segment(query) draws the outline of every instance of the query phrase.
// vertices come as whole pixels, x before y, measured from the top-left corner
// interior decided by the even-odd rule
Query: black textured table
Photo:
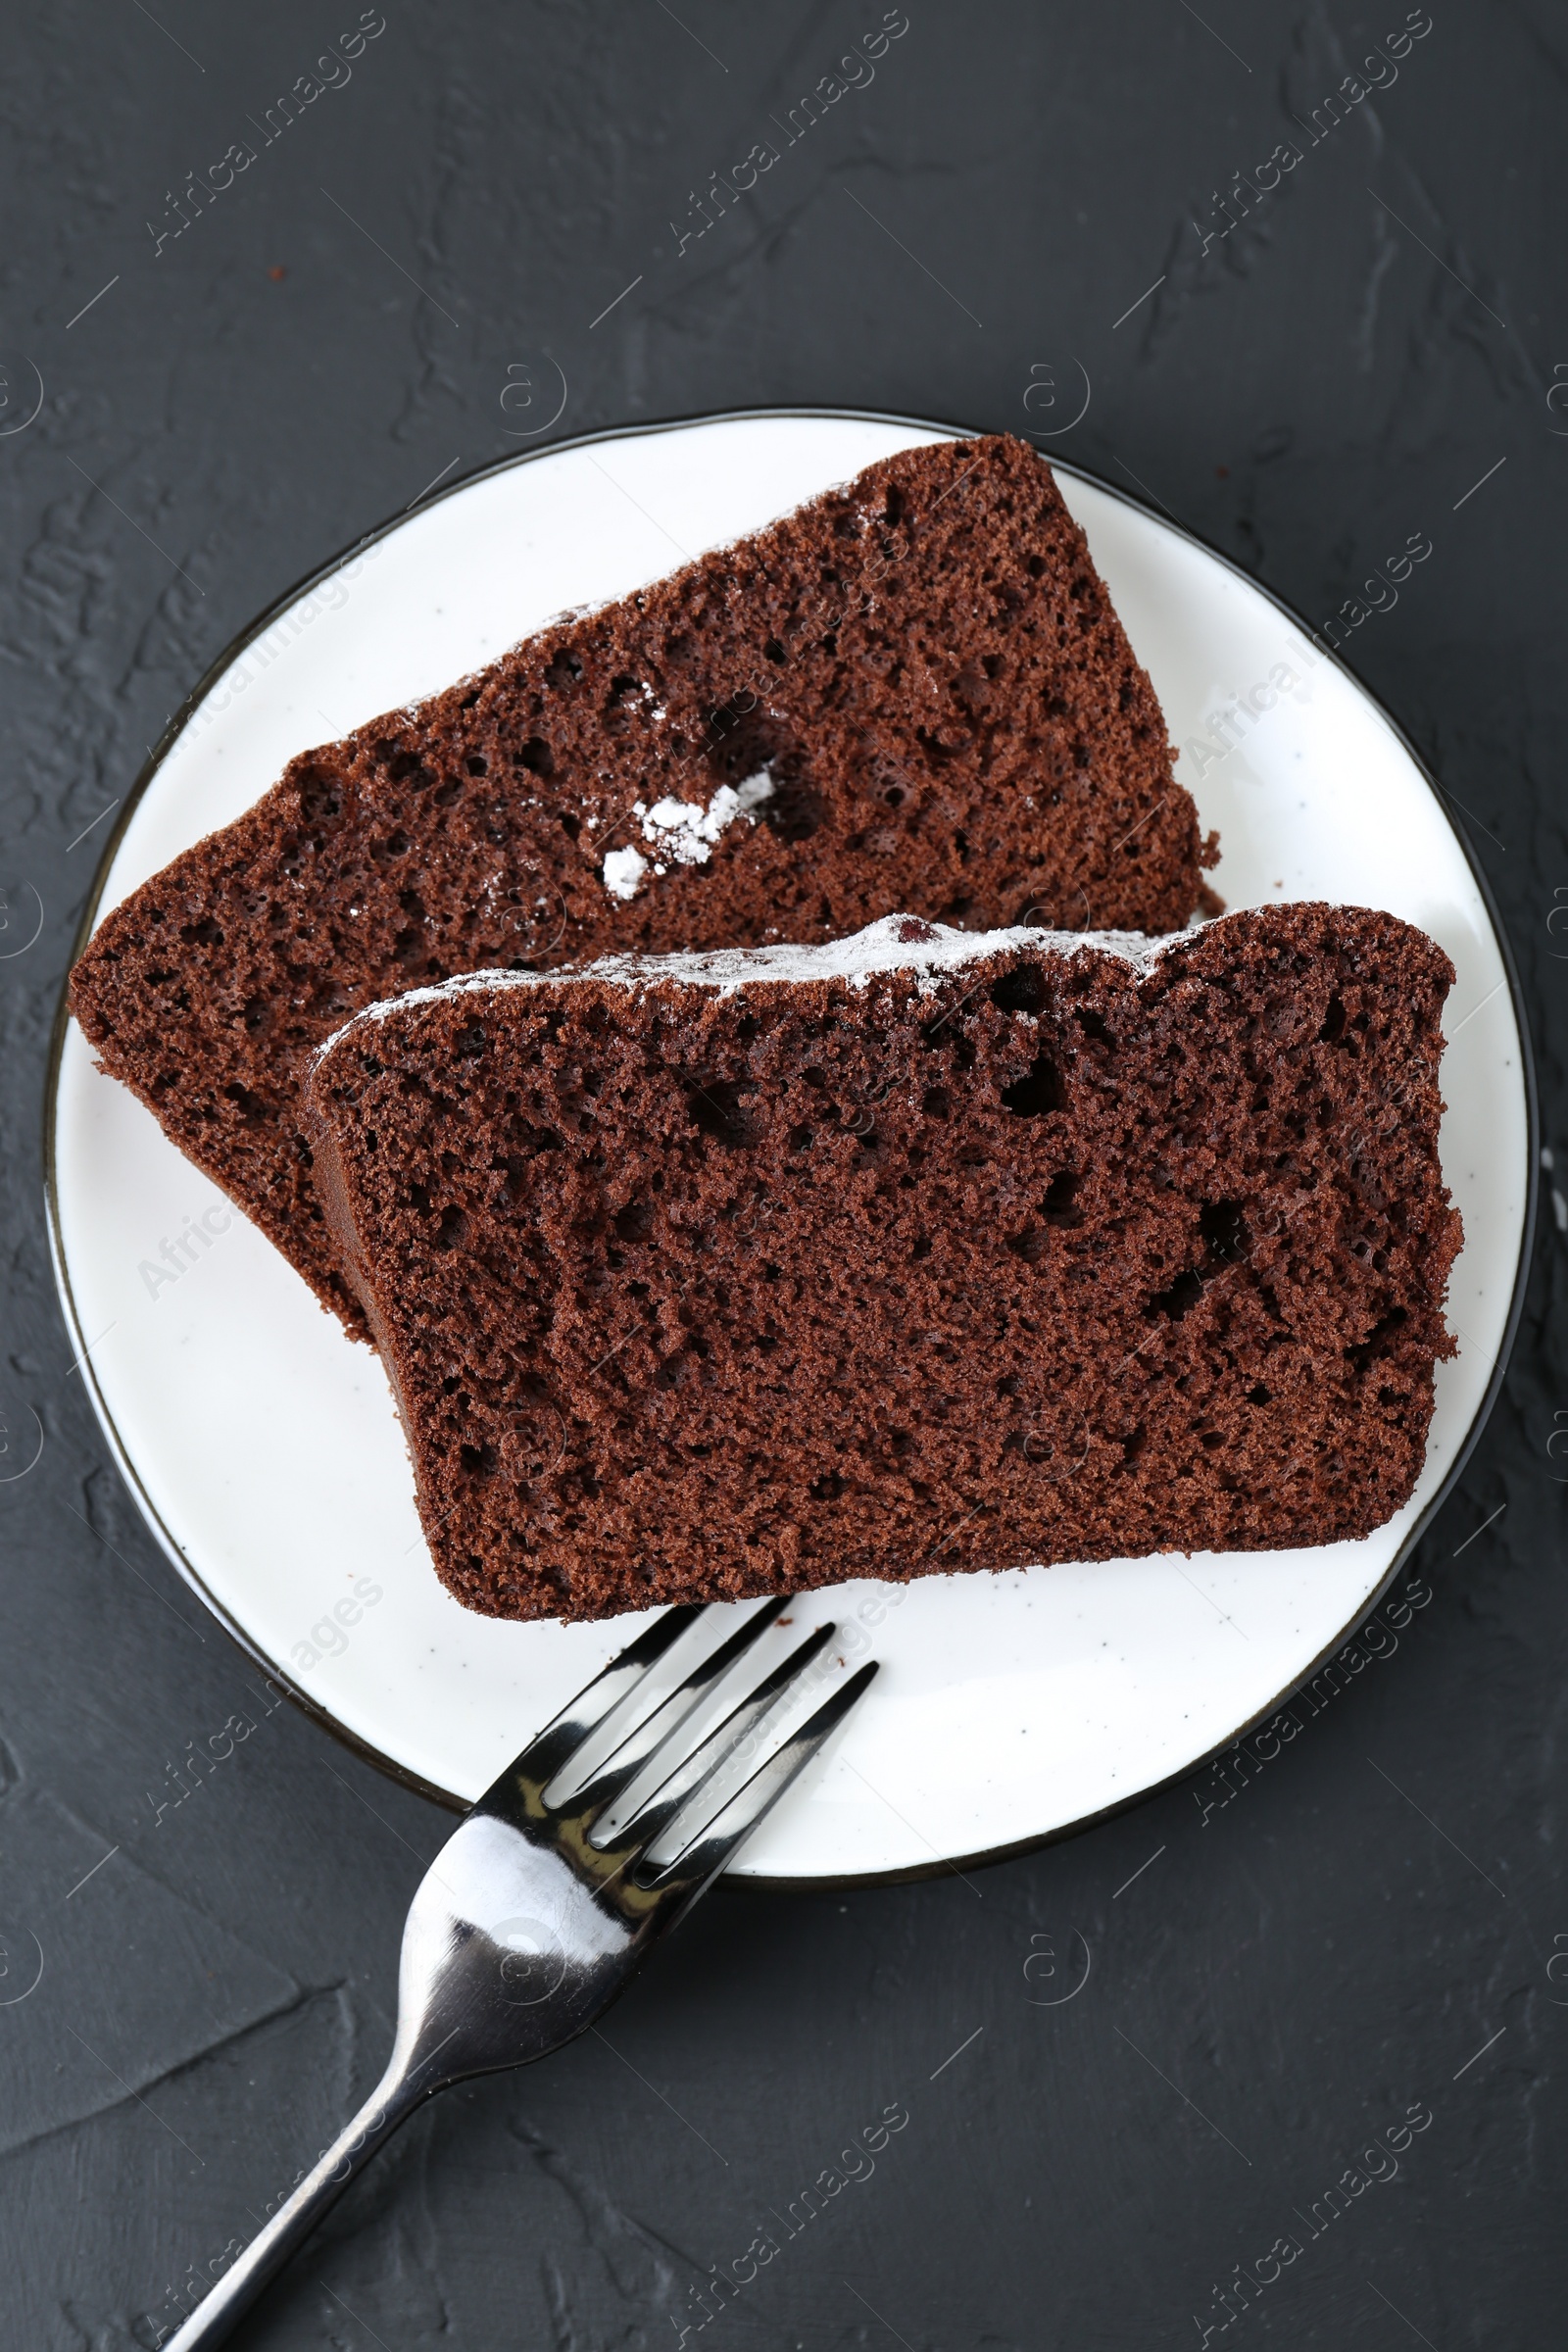
[[[165,717],[256,610],[427,487],[513,450],[619,421],[790,402],[890,410],[1021,431],[1159,504],[1314,619],[1340,610],[1389,549],[1425,532],[1434,557],[1347,647],[1458,803],[1508,927],[1536,1035],[1545,1144],[1568,1148],[1561,1034],[1568,990],[1568,847],[1561,769],[1568,383],[1557,162],[1568,122],[1568,22],[1543,0],[1382,14],[1148,0],[1113,8],[682,4],[213,9],[98,5],[19,15],[8,25],[0,419],[4,1114],[0,1717],[0,2344],[47,2352],[157,2344],[379,2071],[405,1902],[449,1822],[269,1696],[165,1563],[108,1459],[54,1301],[39,1173],[47,1038],[96,854]],[[1560,1334],[1568,1179],[1544,1170],[1535,1271],[1508,1377],[1479,1450],[1329,1703],[1277,1752],[1267,1742],[1091,1834],[987,1870],[853,1893],[714,1895],[610,2018],[608,2037],[438,2100],[362,2180],[236,2340],[256,2347],[782,2347],[1538,2346],[1559,2341],[1568,2154],[1568,1861],[1562,1849],[1568,1373]],[[166,1802],[190,1750],[214,1753],[230,1719],[251,1728],[186,1803]]]

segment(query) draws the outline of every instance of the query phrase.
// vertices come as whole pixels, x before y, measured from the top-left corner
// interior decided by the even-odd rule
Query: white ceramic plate
[[[1201,546],[1124,498],[1062,469],[1062,487],[1183,749],[1181,772],[1224,847],[1215,881],[1232,906],[1307,896],[1388,908],[1436,936],[1457,965],[1444,1071],[1443,1163],[1467,1230],[1448,1307],[1460,1353],[1441,1368],[1426,1468],[1410,1505],[1371,1539],[1298,1551],[1172,1557],[846,1587],[796,1605],[796,1628],[835,1615],[850,1658],[876,1652],[885,1670],[831,1753],[754,1838],[739,1867],[748,1878],[821,1880],[916,1871],[1055,1835],[1156,1788],[1249,1728],[1348,1635],[1387,1581],[1478,1430],[1508,1335],[1530,1191],[1529,1085],[1509,971],[1469,858],[1411,753],[1370,698],[1265,595]],[[536,1727],[644,1623],[509,1625],[465,1612],[436,1582],[417,1528],[410,1467],[378,1359],[347,1339],[286,1263],[168,1141],[131,1094],[96,1072],[79,1031],[62,1029],[52,1105],[53,1230],[61,1288],[106,1431],[169,1556],[234,1633],[314,1707],[386,1765],[451,1797],[474,1798]],[[421,506],[268,616],[179,714],[106,856],[93,921],[182,849],[251,806],[292,756],[480,666],[561,610],[619,595],[939,430],[897,419],[784,412],[600,437],[503,466]],[[207,1220],[176,1281],[156,1281],[163,1243]],[[1216,730],[1211,717],[1251,694],[1254,713]]]

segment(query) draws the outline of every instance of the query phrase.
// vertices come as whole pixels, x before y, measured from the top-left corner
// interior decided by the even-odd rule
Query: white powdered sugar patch
[[[640,820],[643,838],[655,850],[654,872],[663,874],[668,863],[697,864],[710,862],[713,847],[730,825],[743,816],[755,825],[757,808],[774,794],[774,781],[766,766],[733,786],[721,785],[707,806],[666,796],[650,807],[640,801],[634,804],[633,814]],[[635,897],[651,860],[630,847],[608,852],[601,868],[604,887],[614,897],[626,903]]]
[[[760,983],[804,983],[838,980],[862,988],[873,974],[897,971],[912,972],[924,993],[935,987],[943,974],[1005,950],[1028,945],[1064,957],[1087,948],[1114,955],[1141,968],[1190,931],[1153,937],[1128,932],[1058,932],[1024,925],[978,934],[893,913],[843,939],[814,945],[784,945],[654,956],[613,956],[587,966],[584,974],[636,990],[663,980],[708,989],[724,996]]]
[[[485,971],[460,976],[372,1004],[356,1015],[315,1051],[314,1065],[362,1023],[383,1021],[400,1008],[468,995],[486,995],[546,985],[567,987],[590,981],[621,988],[634,995],[662,983],[700,987],[726,996],[761,985],[842,981],[861,989],[875,973],[911,972],[923,994],[934,992],[943,975],[1006,950],[1027,946],[1063,959],[1084,951],[1113,955],[1145,973],[1161,954],[1208,925],[1163,935],[1111,931],[1062,932],[1020,926],[974,934],[894,913],[846,938],[817,945],[793,945],[652,956],[616,955],[575,971],[526,972]]]
[[[633,900],[649,863],[635,848],[625,847],[608,852],[603,861],[602,876],[604,885],[611,895],[624,902]]]

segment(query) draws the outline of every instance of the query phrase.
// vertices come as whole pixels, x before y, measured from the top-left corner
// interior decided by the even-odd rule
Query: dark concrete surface
[[[551,435],[725,407],[825,402],[1049,432],[1076,364],[1093,384],[1089,413],[1052,446],[1156,501],[1316,619],[1414,530],[1435,544],[1413,591],[1356,631],[1349,655],[1463,806],[1517,954],[1539,1053],[1547,1171],[1527,1311],[1491,1428],[1415,1561],[1402,1627],[1276,1758],[1199,1779],[1093,1834],[988,1870],[865,1892],[714,1895],[594,2036],[536,2070],[447,2095],[406,2128],[235,2340],[247,2346],[413,2348],[853,2347],[1545,2346],[1560,2342],[1568,2169],[1568,1868],[1562,1848],[1568,1374],[1563,1343],[1568,844],[1561,764],[1568,389],[1559,168],[1568,114],[1568,19],[1544,0],[1439,1],[1400,59],[1403,6],[907,4],[907,25],[791,147],[771,125],[884,19],[874,0],[403,6],[269,144],[266,112],[358,18],[356,7],[57,1],[6,24],[0,262],[0,819],[3,1225],[0,1717],[0,2345],[34,2352],[152,2345],[374,2078],[386,2046],[403,1907],[448,1822],[256,1687],[165,1564],[112,1467],[71,1359],[47,1260],[39,1155],[47,1036],[106,820],[177,700],[258,608],[431,483],[524,445],[551,354],[568,387]],[[167,1765],[244,1710],[257,1730],[195,1802],[158,1818]],[[776,2219],[893,2103],[909,2121],[795,2236]],[[700,239],[702,190],[770,138],[780,161]],[[256,158],[178,233],[180,189],[237,142]],[[1390,61],[1331,132],[1310,122],[1377,40]],[[780,2250],[740,2292],[712,2287],[763,2232]],[[1267,195],[1253,175],[1287,140],[1301,158]],[[1254,191],[1228,238],[1220,201],[1242,172]]]

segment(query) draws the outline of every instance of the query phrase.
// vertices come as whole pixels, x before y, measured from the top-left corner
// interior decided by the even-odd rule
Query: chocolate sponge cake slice
[[[1461,1230],[1438,1166],[1440,1013],[1453,971],[1432,940],[1387,913],[1308,904],[1239,913],[1166,942],[1008,930],[982,936],[892,917],[835,946],[607,961],[574,976],[481,974],[370,1009],[323,1049],[311,1076],[320,1172],[401,1405],[429,1546],[444,1583],[469,1607],[507,1617],[595,1617],[661,1601],[767,1594],[842,1580],[1179,1550],[1316,1544],[1369,1533],[1409,1497],[1424,1456],[1436,1359],[1452,1352],[1441,1307]]]
[[[413,986],[486,966],[520,969],[584,962],[611,951],[654,952],[836,937],[897,907],[978,930],[1023,919],[1166,930],[1185,924],[1200,898],[1201,851],[1193,802],[1174,782],[1161,712],[1046,465],[1016,440],[931,444],[895,456],[768,528],[613,605],[551,627],[447,692],[298,759],[250,812],[180,857],[106,917],[73,974],[71,1004],[103,1067],[136,1090],[174,1141],[247,1210],[352,1329],[363,1330],[316,1193],[299,1094],[305,1058],[355,1009]]]

